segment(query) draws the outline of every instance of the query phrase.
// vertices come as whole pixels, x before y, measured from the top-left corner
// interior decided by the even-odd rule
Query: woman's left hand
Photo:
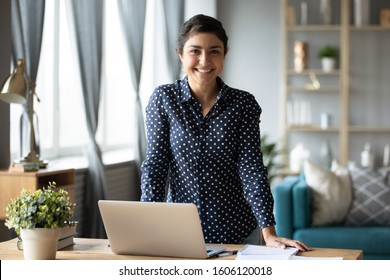
[[[311,248],[304,243],[300,241],[278,236],[277,237],[275,229],[272,225],[271,227],[264,228],[262,231],[264,241],[265,241],[266,246],[274,247],[279,248],[294,247],[300,250],[301,251],[308,251],[312,250]]]
[[[275,235],[273,236],[268,236],[267,240],[265,240],[266,242],[266,246],[275,247],[279,248],[294,247],[300,250],[301,251],[309,251],[312,249],[304,243],[300,241],[282,237],[279,237]]]

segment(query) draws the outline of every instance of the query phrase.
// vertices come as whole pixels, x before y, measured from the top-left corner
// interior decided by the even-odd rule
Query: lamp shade
[[[17,61],[17,66],[14,70],[12,74],[7,78],[1,88],[0,99],[8,103],[17,103],[21,104],[26,103],[28,91],[28,86],[25,77],[24,71],[25,67],[23,58]]]

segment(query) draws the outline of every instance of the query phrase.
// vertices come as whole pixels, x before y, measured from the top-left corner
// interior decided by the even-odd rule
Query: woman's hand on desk
[[[283,248],[290,247],[294,247],[300,250],[301,251],[311,251],[312,249],[304,243],[300,241],[282,237],[277,236],[276,233],[275,229],[272,225],[272,227],[268,227],[263,229],[262,232],[263,236],[266,246],[272,247]]]

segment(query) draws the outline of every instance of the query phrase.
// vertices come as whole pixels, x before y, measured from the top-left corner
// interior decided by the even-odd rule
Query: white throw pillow
[[[309,160],[304,161],[304,173],[306,181],[312,192],[312,205],[313,209],[312,218],[312,226],[319,226],[340,223],[344,221],[352,203],[352,188],[350,176],[347,168],[340,165],[334,160],[330,171],[320,166],[315,164]]]

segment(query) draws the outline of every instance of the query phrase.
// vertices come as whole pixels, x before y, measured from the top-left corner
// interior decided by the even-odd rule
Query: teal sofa
[[[353,227],[340,224],[325,226],[311,227],[312,200],[311,189],[307,184],[303,175],[299,176],[288,176],[278,185],[273,188],[273,192],[275,203],[275,214],[277,234],[281,236],[299,240],[312,247],[355,249],[363,250],[363,259],[375,259],[390,260],[390,227]]]

